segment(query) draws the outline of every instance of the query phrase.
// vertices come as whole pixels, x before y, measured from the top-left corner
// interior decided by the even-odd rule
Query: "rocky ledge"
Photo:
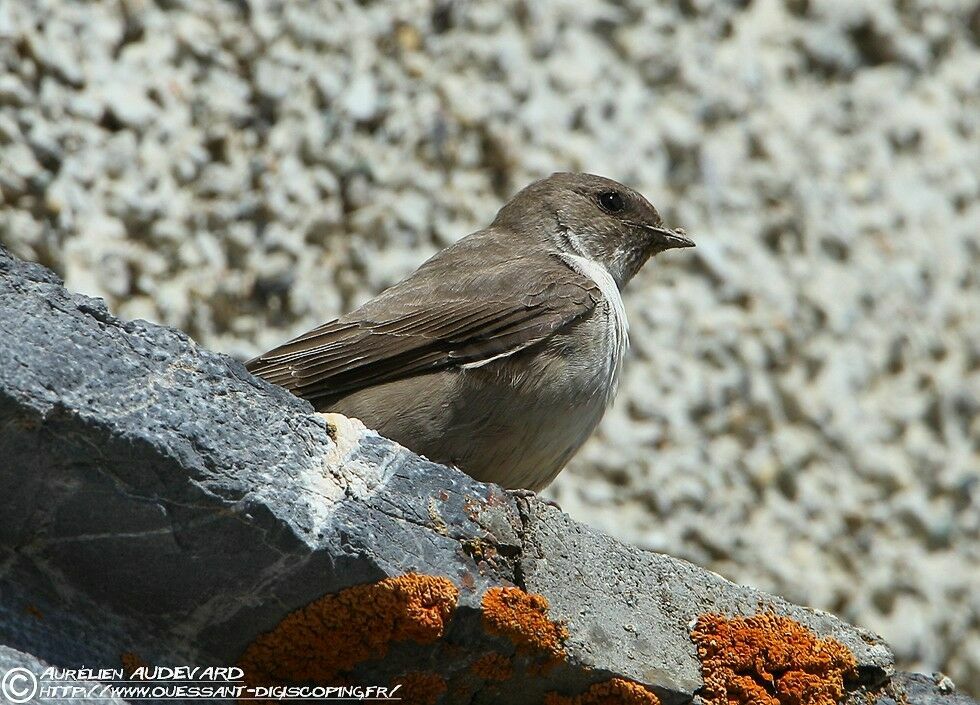
[[[725,580],[690,563],[622,544],[533,499],[517,497],[418,456],[347,418],[315,414],[308,404],[250,375],[237,360],[201,349],[181,331],[111,316],[101,301],[72,294],[45,268],[16,260],[0,247],[0,631],[1,667],[118,668],[135,681],[153,666],[235,666],[247,687],[360,684],[395,687],[405,703],[680,703],[697,698],[711,705],[745,702],[824,705],[843,700],[890,703],[974,702],[953,692],[947,679],[894,673],[892,653],[878,636],[834,617]]]

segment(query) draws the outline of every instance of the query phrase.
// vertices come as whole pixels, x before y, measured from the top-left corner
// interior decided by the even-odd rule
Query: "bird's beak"
[[[654,235],[654,243],[663,250],[669,249],[695,247],[695,243],[688,237],[682,228],[673,229],[664,227],[647,227]]]

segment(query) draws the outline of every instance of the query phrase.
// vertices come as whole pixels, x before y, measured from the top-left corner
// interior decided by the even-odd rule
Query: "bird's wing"
[[[560,263],[561,276],[541,276],[540,268],[525,266],[519,258],[495,267],[483,268],[478,276],[460,277],[450,284],[432,281],[423,267],[421,276],[411,277],[348,315],[325,324],[246,363],[251,372],[323,407],[349,394],[367,387],[451,367],[474,367],[543,342],[560,329],[591,312],[601,300],[601,291],[591,279],[576,274]]]

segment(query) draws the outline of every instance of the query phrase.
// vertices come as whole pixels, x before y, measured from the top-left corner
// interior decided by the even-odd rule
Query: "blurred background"
[[[626,291],[632,343],[618,399],[595,437],[549,491],[571,515],[640,546],[680,556],[742,582],[827,610],[885,635],[906,668],[947,671],[966,691],[980,695],[980,5],[974,0],[876,0],[366,1],[0,0],[0,241],[21,257],[51,266],[76,290],[105,298],[115,313],[183,328],[204,347],[248,357],[354,307],[401,278],[434,252],[487,223],[504,200],[532,180],[558,170],[585,170],[622,180],[644,192],[672,225],[686,227],[698,249],[666,254],[644,269]]]

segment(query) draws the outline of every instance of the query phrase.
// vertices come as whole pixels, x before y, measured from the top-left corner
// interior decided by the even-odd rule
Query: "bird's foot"
[[[513,497],[524,499],[536,499],[541,502],[562,511],[560,505],[555,501],[550,499],[539,497],[535,491],[522,488],[516,488],[512,489],[507,489],[506,492]]]

